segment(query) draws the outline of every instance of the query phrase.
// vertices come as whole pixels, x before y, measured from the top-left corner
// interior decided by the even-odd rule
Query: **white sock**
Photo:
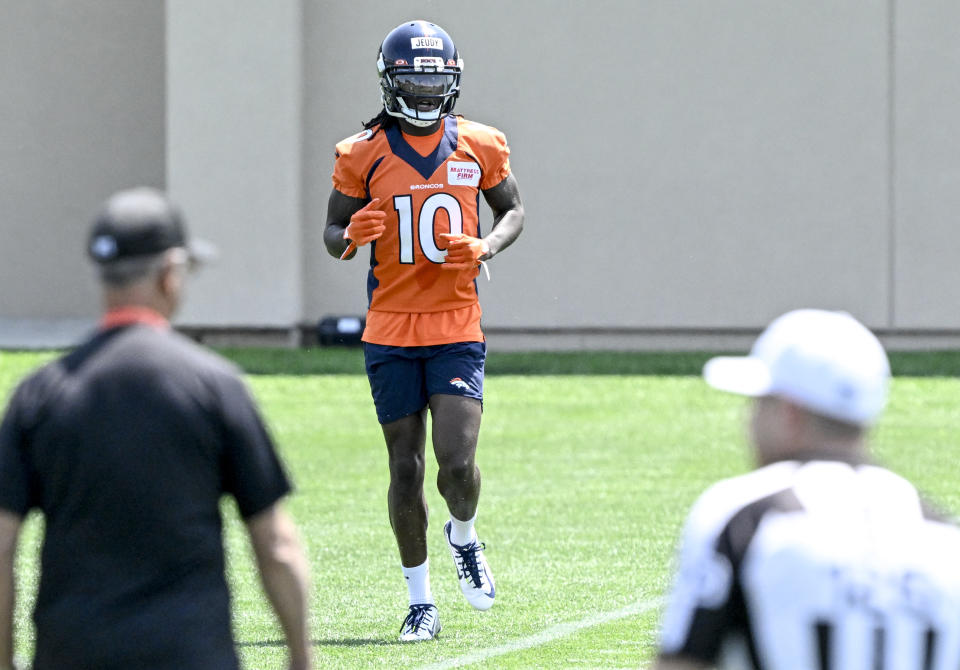
[[[473,517],[465,522],[457,519],[451,515],[451,525],[450,540],[453,544],[460,545],[465,545],[469,544],[476,539],[476,534],[474,529],[474,525],[476,518],[476,512]]]
[[[408,586],[410,605],[421,604],[433,604],[434,602],[430,586],[429,567],[429,558],[424,563],[418,566],[409,568],[402,566],[402,571]]]

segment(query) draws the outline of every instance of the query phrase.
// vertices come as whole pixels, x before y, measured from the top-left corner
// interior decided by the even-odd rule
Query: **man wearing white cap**
[[[681,544],[676,575],[664,617],[657,670],[721,667],[835,670],[889,668],[929,669],[960,668],[960,530],[929,511],[910,482],[868,461],[865,434],[884,409],[890,372],[884,349],[874,335],[847,313],[797,309],[776,319],[758,339],[748,357],[715,357],[704,367],[704,378],[714,388],[754,397],[749,433],[759,467],[751,473],[716,483],[699,498],[689,514]]]

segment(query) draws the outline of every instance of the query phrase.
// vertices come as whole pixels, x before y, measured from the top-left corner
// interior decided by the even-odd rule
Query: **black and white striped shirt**
[[[960,529],[928,512],[913,484],[881,467],[826,460],[780,462],[714,485],[701,496],[690,512],[682,540],[676,577],[664,618],[660,652],[666,656],[677,655],[727,667],[751,667],[763,670],[935,670],[960,668]]]

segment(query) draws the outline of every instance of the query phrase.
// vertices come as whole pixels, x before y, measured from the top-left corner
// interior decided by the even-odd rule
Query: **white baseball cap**
[[[812,309],[802,309],[789,312],[775,319],[758,338],[748,356],[742,357],[721,356],[709,360],[702,371],[706,382],[714,388],[751,397],[770,395],[782,397],[815,413],[857,425],[870,425],[878,418],[886,403],[890,374],[889,362],[881,343],[868,329],[847,313]]]

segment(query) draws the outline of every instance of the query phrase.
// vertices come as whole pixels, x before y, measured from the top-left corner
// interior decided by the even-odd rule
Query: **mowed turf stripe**
[[[485,661],[491,658],[543,645],[568,636],[582,630],[631,616],[643,614],[662,605],[662,598],[656,598],[636,602],[618,610],[599,613],[576,622],[570,622],[556,625],[530,636],[501,645],[477,650],[454,658],[423,666],[421,670],[446,670]]]

